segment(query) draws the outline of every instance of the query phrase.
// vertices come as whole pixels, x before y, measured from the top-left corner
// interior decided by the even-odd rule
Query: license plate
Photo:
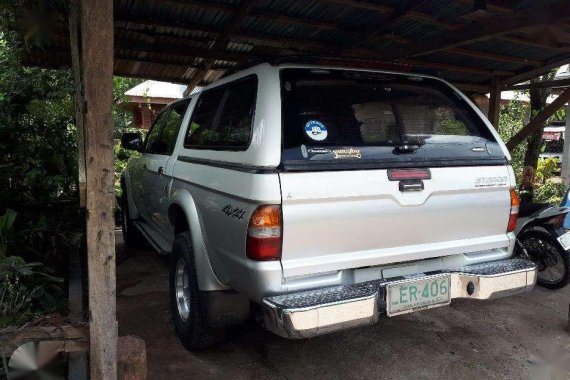
[[[559,237],[558,238],[559,243],[561,244],[564,250],[568,250],[570,247],[570,231],[568,232],[567,232],[563,235]]]
[[[450,275],[440,275],[431,277],[415,279],[404,280],[391,284],[387,285],[387,312],[388,316],[392,316],[450,304]]]

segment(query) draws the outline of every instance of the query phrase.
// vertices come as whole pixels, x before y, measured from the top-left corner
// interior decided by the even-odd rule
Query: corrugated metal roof
[[[558,60],[570,59],[570,23],[570,5],[561,0],[487,0],[487,9],[475,10],[473,0],[432,0],[428,1],[400,0],[291,0],[285,1],[257,0],[232,33],[225,37],[224,30],[235,21],[238,11],[248,0],[183,1],[165,0],[115,0],[115,69],[117,74],[187,83],[206,68],[208,72],[201,79],[202,84],[210,83],[228,72],[255,62],[285,55],[297,55],[352,60],[357,59],[371,67],[383,65],[388,55],[405,47],[421,45],[430,39],[448,40],[450,36],[458,35],[473,27],[490,28],[487,38],[473,38],[466,43],[451,44],[448,49],[429,49],[422,54],[405,55],[394,60],[435,69],[443,77],[453,82],[486,86],[494,75],[504,76],[517,75]],[[537,8],[536,15],[547,13],[549,5],[557,6],[565,11],[566,21],[557,14],[558,23],[550,23],[540,28],[516,28],[494,35],[487,22],[501,23],[495,17],[508,17]],[[59,66],[69,62],[68,43],[63,35],[61,46],[56,50],[30,52],[26,62],[36,65]],[[223,35],[227,40],[217,42]]]

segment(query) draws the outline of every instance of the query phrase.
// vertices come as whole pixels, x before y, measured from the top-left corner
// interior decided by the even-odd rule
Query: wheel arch
[[[121,175],[121,182],[122,191],[124,192],[126,191],[127,196],[128,208],[131,219],[138,219],[140,215],[135,205],[131,189],[130,182],[130,177],[125,169]]]
[[[169,221],[173,228],[175,235],[181,232],[188,231],[191,235],[199,287],[203,291],[225,290],[229,289],[221,283],[215,274],[208,256],[198,210],[191,194],[186,190],[179,189],[174,192],[168,211],[168,215]]]

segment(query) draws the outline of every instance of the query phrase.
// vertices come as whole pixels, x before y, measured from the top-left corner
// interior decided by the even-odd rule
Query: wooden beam
[[[414,46],[405,46],[388,50],[383,55],[383,59],[395,59],[420,55],[461,46],[500,34],[506,33],[540,23],[553,23],[560,22],[568,18],[570,14],[570,3],[566,0],[558,0],[546,6],[540,6],[529,9],[525,11],[502,16],[493,16],[484,22],[478,23],[472,23],[459,30],[452,33],[439,34],[428,38],[418,40]]]
[[[355,0],[324,0],[324,2],[328,3],[341,5],[347,7],[366,10],[371,11],[382,13],[391,13],[395,11],[393,7],[381,4],[373,3],[365,1]]]
[[[499,13],[512,13],[516,11],[512,8],[513,4],[510,3],[512,2],[506,1],[495,0],[491,1],[487,0],[486,3],[487,10]],[[473,6],[475,0],[455,0],[455,1]]]
[[[443,63],[439,62],[423,61],[415,59],[399,59],[396,61],[411,65],[422,66],[439,70],[463,73],[482,75],[489,76],[510,76],[515,74],[509,71],[497,70],[487,70],[474,67],[466,66],[460,66]]]
[[[542,65],[543,61],[534,60],[526,58],[517,57],[485,52],[458,47],[447,49],[445,52],[450,54],[467,56],[480,59],[484,59],[494,61],[499,61],[503,62],[537,66]],[[378,37],[384,39],[388,39],[397,43],[406,44],[409,46],[413,46],[416,42],[414,40],[400,36],[389,34]],[[420,54],[423,55],[432,54],[431,53]]]
[[[419,7],[420,7],[428,0],[422,0],[414,3],[405,9],[400,11],[395,12],[392,16],[382,22],[381,27],[371,31],[363,33],[361,33],[354,38],[350,40],[348,44],[356,47],[363,46],[383,35],[387,34],[391,32],[393,27],[405,20],[408,15]]]
[[[516,91],[533,89],[544,88],[559,88],[570,87],[570,79],[563,79],[559,80],[556,80],[528,83],[520,85],[512,85],[505,88],[505,90],[509,90]]]
[[[538,68],[527,70],[520,72],[513,76],[505,80],[506,86],[526,81],[547,73],[552,70],[564,65],[570,63],[570,55],[562,59],[558,59],[547,63]]]
[[[114,232],[115,228],[114,211],[114,151],[112,107],[114,34],[113,21],[113,0],[81,0],[81,43],[83,78],[85,103],[85,142],[87,199],[87,222],[86,226],[88,269],[90,332],[90,379],[95,380],[115,380],[117,376],[117,339],[115,245]]]
[[[533,133],[537,131],[546,121],[550,117],[570,100],[570,89],[566,89],[550,104],[548,105],[540,112],[505,144],[510,151],[517,146]]]
[[[14,351],[18,347],[28,342],[37,341],[57,341],[62,348],[69,343],[74,342],[84,345],[88,339],[87,326],[79,324],[73,325],[51,326],[27,326],[15,328],[9,328],[3,329],[0,333],[0,357],[9,357]]]
[[[446,51],[447,52],[454,54],[462,55],[475,58],[508,63],[528,65],[535,66],[539,66],[543,64],[542,61],[525,58],[521,57],[509,56],[501,54],[491,53],[481,51],[473,50],[462,48],[456,47],[458,48],[452,48]]]
[[[550,50],[558,52],[570,52],[570,46],[561,45],[559,44],[555,45],[541,41],[510,35],[496,35],[491,38],[516,44]]]
[[[501,78],[494,77],[491,82],[489,105],[488,118],[491,123],[495,128],[497,130],[499,130],[499,126],[500,106],[502,87],[503,87]]]

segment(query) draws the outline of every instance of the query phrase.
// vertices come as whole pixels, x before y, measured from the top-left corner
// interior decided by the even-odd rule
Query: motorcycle
[[[570,231],[564,227],[570,208],[543,204],[524,202],[519,205],[519,215],[515,231],[516,236],[515,255],[528,259],[536,263],[538,269],[537,284],[549,289],[559,289],[565,287],[570,281]]]

